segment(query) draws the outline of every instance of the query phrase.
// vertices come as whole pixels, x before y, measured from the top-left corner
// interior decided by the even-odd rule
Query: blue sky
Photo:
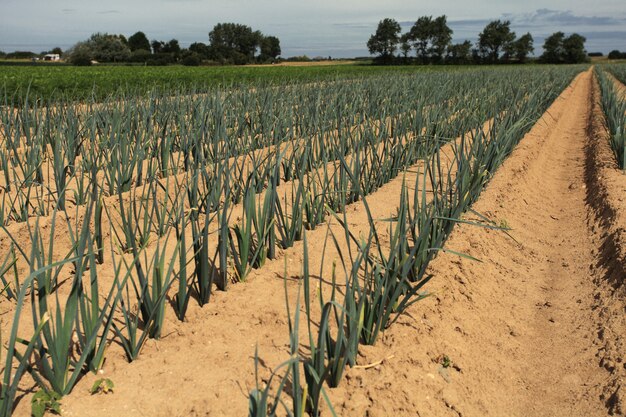
[[[509,2],[498,0],[480,0],[472,2],[454,0],[440,0],[436,2],[397,0],[384,1],[362,0],[321,0],[311,3],[289,0],[240,0],[218,1],[194,0],[110,0],[106,2],[86,0],[0,0],[0,50],[7,52],[15,50],[31,50],[37,52],[58,46],[65,49],[96,32],[122,33],[128,36],[141,29],[151,39],[168,40],[176,37],[184,47],[195,41],[208,43],[208,33],[217,22],[234,22],[246,24],[280,38],[283,56],[299,55],[345,57],[368,56],[365,44],[381,18],[392,17],[402,23],[403,30],[407,30],[419,16],[445,14],[454,33],[454,41],[475,40],[485,24],[494,19],[511,19],[513,30],[519,35],[529,32],[535,37],[536,52],[540,52],[544,37],[556,31],[575,32],[587,37],[586,50],[608,52],[613,49],[626,50],[626,6],[623,0],[602,0],[598,1],[564,0]]]

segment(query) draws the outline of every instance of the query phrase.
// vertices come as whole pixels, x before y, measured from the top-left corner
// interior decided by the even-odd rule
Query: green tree
[[[246,64],[254,61],[255,54],[260,45],[263,35],[258,31],[253,31],[251,27],[245,25],[233,23],[217,23],[209,34],[211,57],[216,60],[223,62],[231,62],[237,64]]]
[[[388,63],[393,60],[393,56],[397,48],[397,44],[399,43],[399,35],[402,29],[396,20],[389,18],[385,18],[379,22],[376,32],[370,38],[367,43],[367,46],[370,54],[379,54],[378,58],[381,62]]]
[[[587,54],[584,45],[586,38],[576,33],[574,33],[568,37],[563,40],[564,62],[573,64],[576,63],[582,63],[587,61]]]
[[[417,56],[423,63],[426,63],[428,59],[429,43],[431,36],[433,23],[432,16],[422,16],[416,21],[410,30],[409,35],[410,39],[413,41]]]
[[[260,61],[274,60],[281,55],[280,41],[277,37],[273,36],[268,36],[262,38],[260,46]]]
[[[122,62],[126,61],[130,58],[131,54],[129,47],[125,44],[125,39],[119,35],[115,35],[104,33],[94,33],[88,40],[75,44],[69,52],[70,62],[74,63],[81,62],[83,66],[88,56],[89,61],[94,60],[101,62]]]
[[[91,49],[87,42],[80,42],[76,44],[67,52],[68,56],[68,60],[72,65],[79,66],[90,66],[93,58]]]
[[[448,46],[447,50],[446,61],[453,64],[467,64],[471,63],[472,59],[472,44],[468,39],[462,43],[454,44]]]
[[[441,62],[445,52],[452,39],[452,31],[447,24],[447,17],[443,15],[436,18],[432,21],[431,30],[429,54],[433,62]]]
[[[208,45],[205,44],[201,42],[195,42],[190,45],[188,49],[193,52],[194,52],[203,58],[209,58],[210,49],[209,49]]]
[[[552,34],[545,39],[543,47],[544,51],[540,58],[541,61],[545,63],[559,63],[563,62],[564,57],[565,53],[563,46],[563,42],[565,38],[565,34],[559,31]]]
[[[133,52],[139,50],[151,51],[150,43],[144,32],[139,31],[132,35],[128,39],[128,45],[132,53]]]
[[[181,52],[181,48],[179,44],[179,41],[175,39],[172,39],[166,43],[165,42],[161,51],[163,53],[177,54]]]
[[[202,58],[199,54],[188,49],[186,49],[181,51],[181,61],[184,66],[197,66],[201,64],[202,62]]]
[[[512,54],[518,61],[522,63],[526,62],[528,55],[534,52],[534,40],[530,33],[525,34],[513,42],[513,49]]]
[[[163,52],[163,49],[165,45],[164,41],[152,40],[150,46],[151,44],[152,51],[154,54],[158,54]]]
[[[526,33],[526,34],[515,40],[511,42],[504,47],[504,52],[503,59],[507,61],[512,59],[516,59],[518,61],[522,63],[526,61],[528,55],[534,51],[533,41],[534,42],[532,35],[530,33]]]
[[[415,22],[410,31],[408,36],[414,44],[418,58],[424,63],[431,62],[441,62],[448,46],[452,38],[452,31],[447,24],[447,17],[443,15],[433,19],[432,16],[422,16]]]
[[[503,21],[497,20],[488,23],[479,35],[479,47],[484,56],[492,62],[497,62],[500,57],[500,52],[511,47],[508,45],[515,40],[515,33],[510,30],[510,21]]]
[[[400,50],[402,54],[404,61],[406,62],[408,61],[408,57],[412,48],[411,41],[410,33],[404,33],[400,38]]]

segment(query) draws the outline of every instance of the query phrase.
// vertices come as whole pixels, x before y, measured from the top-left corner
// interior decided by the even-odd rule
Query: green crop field
[[[443,67],[425,67],[405,66],[389,67],[358,64],[307,66],[231,66],[199,67],[167,66],[163,67],[106,65],[89,67],[39,64],[40,65],[0,65],[0,87],[7,93],[8,97],[24,97],[27,91],[32,96],[48,100],[73,99],[90,99],[94,96],[98,99],[123,91],[125,95],[140,95],[156,89],[162,89],[186,91],[192,90],[205,91],[216,86],[233,86],[247,84],[254,84],[306,82],[339,78],[345,78],[430,71],[441,71]],[[460,67],[451,67],[454,71]]]
[[[31,377],[40,391],[31,398],[33,410],[59,409],[58,402],[89,374],[98,373],[116,359],[118,368],[139,358],[151,342],[171,333],[182,322],[194,323],[187,310],[212,303],[212,295],[263,271],[269,260],[278,260],[302,241],[303,318],[311,349],[303,353],[298,337],[299,305],[293,318],[289,312],[289,358],[276,381],[249,391],[250,416],[267,416],[267,401],[282,405],[280,386],[291,383],[294,414],[318,416],[325,399],[324,389],[338,386],[346,369],[357,365],[359,347],[375,344],[384,330],[411,305],[424,298],[421,288],[430,278],[425,271],[457,221],[478,196],[492,174],[563,89],[585,66],[498,67],[446,71],[439,68],[348,66],[321,67],[242,67],[196,68],[104,67],[80,68],[59,66],[3,67],[6,89],[16,91],[14,106],[0,106],[0,298],[7,318],[0,325],[4,345],[0,416],[8,416],[20,405],[18,393]],[[326,222],[335,216],[345,229],[332,238],[339,252],[344,275],[325,277],[324,302],[320,316],[309,290],[319,285],[309,273],[308,238],[323,242]],[[377,225],[365,201],[375,201],[377,190],[397,178],[403,178],[395,218]],[[349,229],[356,202],[363,202],[371,227],[362,237]],[[54,106],[40,106],[37,101],[23,98],[25,83],[36,96],[58,99]],[[200,95],[180,95],[180,89],[229,84]],[[86,95],[92,88],[106,99],[76,104],[73,99]],[[96,391],[114,386],[111,380],[94,385]],[[280,295],[282,281],[273,279],[274,291]],[[138,92],[150,90],[148,95],[132,97]]]

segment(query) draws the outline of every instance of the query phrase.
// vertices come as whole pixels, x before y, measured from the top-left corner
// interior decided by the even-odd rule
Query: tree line
[[[489,22],[478,36],[478,42],[474,45],[468,40],[461,43],[452,43],[452,29],[447,25],[447,16],[443,15],[438,17],[426,16],[419,17],[406,34],[402,32],[401,26],[395,19],[387,18],[380,21],[375,33],[368,39],[367,46],[370,54],[376,55],[375,62],[381,64],[409,63],[416,62],[422,64],[440,64],[444,63],[455,64],[515,62],[524,63],[534,51],[534,40],[530,32],[518,37],[511,29],[511,22],[498,20]],[[557,32],[546,38],[543,46],[544,52],[538,60],[547,63],[579,63],[587,60],[584,44],[587,39],[575,33],[566,37],[563,32]]]
[[[239,65],[253,63],[262,63],[273,62],[281,54],[280,41],[276,36],[266,36],[259,31],[246,25],[234,23],[217,23],[209,33],[209,43],[195,42],[187,48],[182,48],[176,38],[168,41],[154,40],[150,41],[144,32],[139,31],[127,38],[123,35],[119,35],[104,33],[93,33],[89,39],[79,42],[66,52],[65,56],[69,62],[75,65],[90,65],[94,62],[111,63],[121,63],[126,62],[145,63],[149,65],[164,65],[178,63],[185,65],[199,65],[204,61],[216,64],[234,64]]]

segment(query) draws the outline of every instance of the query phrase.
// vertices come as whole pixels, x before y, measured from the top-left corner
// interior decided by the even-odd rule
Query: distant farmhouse
[[[43,59],[45,61],[60,61],[60,55],[58,54],[46,54]]]

